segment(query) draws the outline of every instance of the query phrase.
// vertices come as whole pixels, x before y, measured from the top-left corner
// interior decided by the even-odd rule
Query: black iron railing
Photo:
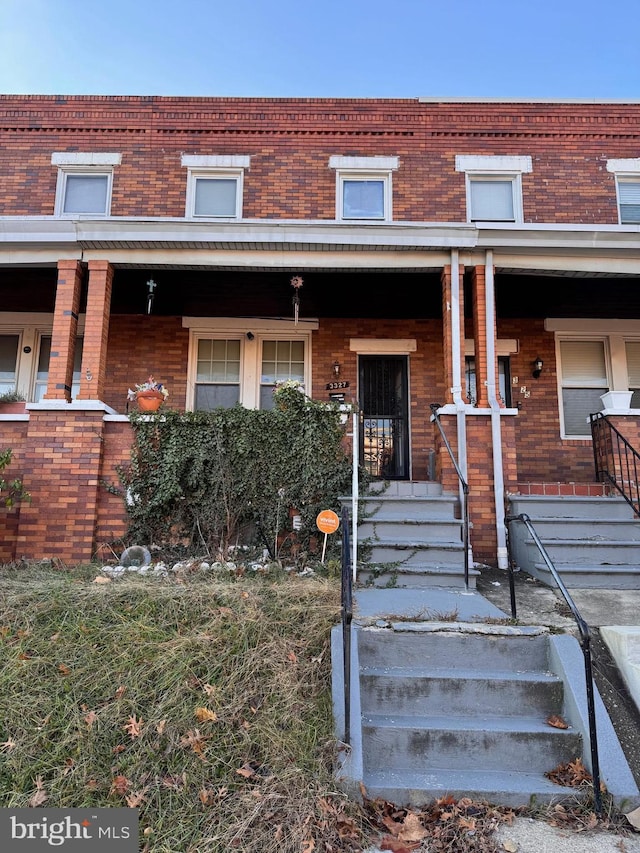
[[[430,407],[433,417],[452,462],[458,478],[462,492],[462,535],[464,550],[464,569],[465,587],[468,592],[469,588],[469,504],[468,500],[469,494],[469,489],[468,484],[462,473],[445,433],[439,418],[438,410],[441,408],[441,404],[432,403]]]
[[[590,414],[590,420],[596,477],[598,481],[611,485],[630,505],[636,514],[640,516],[640,487],[639,483],[640,463],[640,455],[613,425],[603,413]]]
[[[353,612],[352,578],[350,548],[350,527],[349,516],[347,508],[343,506],[341,515],[342,533],[341,588],[342,631],[343,647],[344,709],[344,730],[343,743],[350,745],[351,736],[350,731],[351,705],[351,627]]]
[[[523,513],[515,516],[506,516],[505,521],[508,525],[513,522],[518,521],[524,524],[537,547],[539,552],[572,614],[577,625],[580,636],[580,644],[584,658],[585,680],[593,786],[594,808],[597,815],[602,814],[602,805],[596,723],[594,687],[590,644],[591,637],[588,625],[582,617],[532,524],[529,516]],[[512,618],[516,618],[514,586],[512,584]],[[513,562],[509,554],[509,565],[513,566]]]

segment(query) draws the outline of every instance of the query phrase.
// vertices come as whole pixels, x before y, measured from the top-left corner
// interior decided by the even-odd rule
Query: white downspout
[[[452,342],[452,377],[453,383],[451,391],[456,411],[457,439],[458,447],[458,464],[463,476],[467,481],[466,405],[462,393],[462,344],[460,332],[461,307],[460,301],[459,264],[459,252],[456,248],[451,250],[451,302],[450,306],[451,316]],[[471,542],[469,534],[469,565],[473,565]],[[462,506],[465,499],[463,488],[460,484],[459,495]]]
[[[493,266],[493,250],[487,250],[485,257],[485,299],[487,331],[486,335],[487,379],[487,391],[491,415],[494,495],[496,522],[497,552],[498,568],[508,569],[508,556],[506,538],[504,495],[504,477],[502,457],[501,423],[500,406],[497,395],[495,372],[495,330],[496,326],[495,305],[495,284]]]

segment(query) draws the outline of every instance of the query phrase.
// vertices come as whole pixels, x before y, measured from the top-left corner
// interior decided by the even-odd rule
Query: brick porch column
[[[496,388],[499,389],[497,355],[497,326],[495,316],[492,329],[488,328],[486,309],[486,275],[484,266],[478,266],[473,269],[472,276],[473,311],[474,344],[475,360],[477,408],[485,408],[489,406],[487,387],[487,381],[492,370]],[[487,364],[487,337],[489,333],[493,335],[495,359],[493,365]]]
[[[44,399],[71,401],[74,360],[82,279],[82,267],[80,262],[75,260],[60,260],[58,264],[58,275],[54,313],[48,383]]]
[[[83,349],[79,392],[77,396],[77,400],[103,399],[106,377],[106,365],[112,286],[114,270],[108,261],[93,260],[88,262],[89,275]]]

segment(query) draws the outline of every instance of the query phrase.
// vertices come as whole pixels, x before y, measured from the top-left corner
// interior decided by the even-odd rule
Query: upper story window
[[[240,219],[242,215],[243,184],[244,170],[249,168],[250,162],[249,156],[230,155],[182,155],[182,165],[188,168],[186,204],[186,216],[191,219],[206,218]]]
[[[398,168],[398,157],[360,157],[332,156],[329,161],[329,167],[336,170],[336,219],[344,221],[359,220],[392,221],[392,172]]]
[[[92,216],[110,216],[113,173],[113,166],[121,164],[121,155],[116,153],[57,152],[52,155],[51,162],[58,167],[58,176],[55,205],[55,215],[63,217]]]
[[[624,159],[613,159],[607,161],[607,170],[615,175],[619,220],[620,224],[640,224],[640,158],[626,158]]]
[[[467,221],[499,222],[523,222],[523,214],[521,175],[532,171],[532,159],[528,156],[456,155],[456,171],[465,172],[466,179]]]

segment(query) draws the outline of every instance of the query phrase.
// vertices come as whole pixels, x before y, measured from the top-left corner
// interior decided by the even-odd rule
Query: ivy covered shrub
[[[11,509],[17,501],[31,501],[31,496],[24,488],[22,482],[18,477],[11,480],[5,480],[2,473],[7,466],[11,463],[13,456],[12,449],[9,448],[0,452],[0,499],[6,508]]]
[[[274,391],[274,410],[251,410],[239,406],[229,409],[182,413],[166,410],[156,417],[133,412],[130,416],[134,434],[130,465],[119,472],[126,495],[130,540],[168,548],[176,546],[225,555],[231,545],[256,544],[268,549],[274,557],[279,537],[291,532],[290,508],[297,510],[302,517],[302,527],[295,535],[296,545],[307,551],[311,538],[318,535],[314,520],[322,509],[340,510],[339,498],[351,489],[352,463],[346,448],[340,408],[335,404],[314,401],[302,394],[293,383],[285,383]]]

